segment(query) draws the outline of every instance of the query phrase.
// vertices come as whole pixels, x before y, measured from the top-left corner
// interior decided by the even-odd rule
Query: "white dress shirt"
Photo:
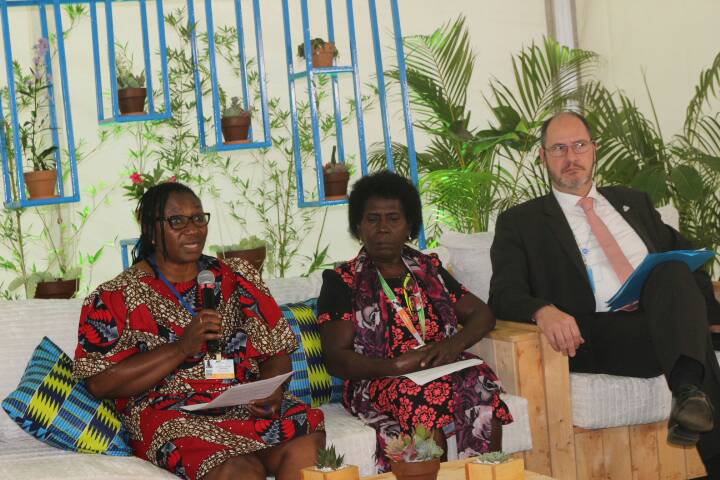
[[[577,203],[581,197],[571,194],[560,192],[553,188],[553,193],[559,204],[569,224],[588,272],[595,296],[596,304],[596,312],[604,312],[608,311],[607,301],[617,292],[621,284],[607,257],[592,232],[585,213]],[[607,199],[601,195],[593,185],[587,196],[594,199],[594,209],[598,216],[606,225],[630,263],[636,269],[648,253],[647,247],[639,236]]]

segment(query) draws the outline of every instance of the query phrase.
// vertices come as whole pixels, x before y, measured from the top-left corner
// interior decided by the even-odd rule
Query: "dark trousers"
[[[703,391],[708,394],[715,408],[715,429],[700,436],[698,450],[704,461],[720,453],[720,369],[712,347],[705,300],[687,266],[681,262],[668,262],[655,268],[646,282],[640,300],[640,308],[633,312],[607,312],[576,316],[578,325],[585,342],[570,361],[570,371],[648,378],[663,374],[667,379],[679,357],[684,355],[701,363],[705,370],[702,386]],[[708,472],[718,476],[720,472]]]

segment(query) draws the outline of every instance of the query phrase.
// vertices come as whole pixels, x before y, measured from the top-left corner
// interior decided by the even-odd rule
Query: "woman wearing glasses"
[[[141,226],[141,238],[133,254],[133,266],[112,280],[99,286],[83,303],[74,370],[77,379],[86,379],[89,390],[99,398],[112,398],[131,437],[134,454],[181,477],[210,479],[231,478],[263,479],[272,474],[279,480],[299,478],[299,470],[314,463],[317,448],[324,445],[323,415],[278,388],[271,396],[250,405],[192,412],[181,410],[183,406],[208,402],[232,385],[272,377],[292,370],[289,354],[297,347],[295,336],[256,271],[244,260],[233,259],[225,263],[202,254],[207,234],[210,214],[204,212],[199,198],[186,185],[166,183],[150,188],[141,198],[136,213]],[[202,280],[213,289],[215,309],[201,308],[203,295],[197,282],[199,271],[211,271],[210,281]],[[218,355],[208,353],[208,342],[219,344]]]

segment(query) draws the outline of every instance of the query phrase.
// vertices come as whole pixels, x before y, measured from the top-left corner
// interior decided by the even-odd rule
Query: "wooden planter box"
[[[466,476],[466,480],[524,480],[525,476],[524,471],[524,463],[522,459],[514,459],[503,463],[495,464],[482,464],[471,461],[465,464]]]
[[[357,466],[353,465],[348,465],[338,470],[327,472],[322,471],[313,466],[314,467],[308,467],[301,470],[301,476],[302,480],[359,480],[359,470]]]

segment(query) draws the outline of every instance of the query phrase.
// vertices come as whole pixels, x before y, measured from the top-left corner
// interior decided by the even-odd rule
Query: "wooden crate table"
[[[465,480],[465,464],[469,460],[454,460],[456,461],[442,462],[438,476],[438,480]],[[551,477],[525,470],[525,480],[552,480]],[[363,480],[395,480],[396,477],[390,472],[368,477],[363,477]]]

